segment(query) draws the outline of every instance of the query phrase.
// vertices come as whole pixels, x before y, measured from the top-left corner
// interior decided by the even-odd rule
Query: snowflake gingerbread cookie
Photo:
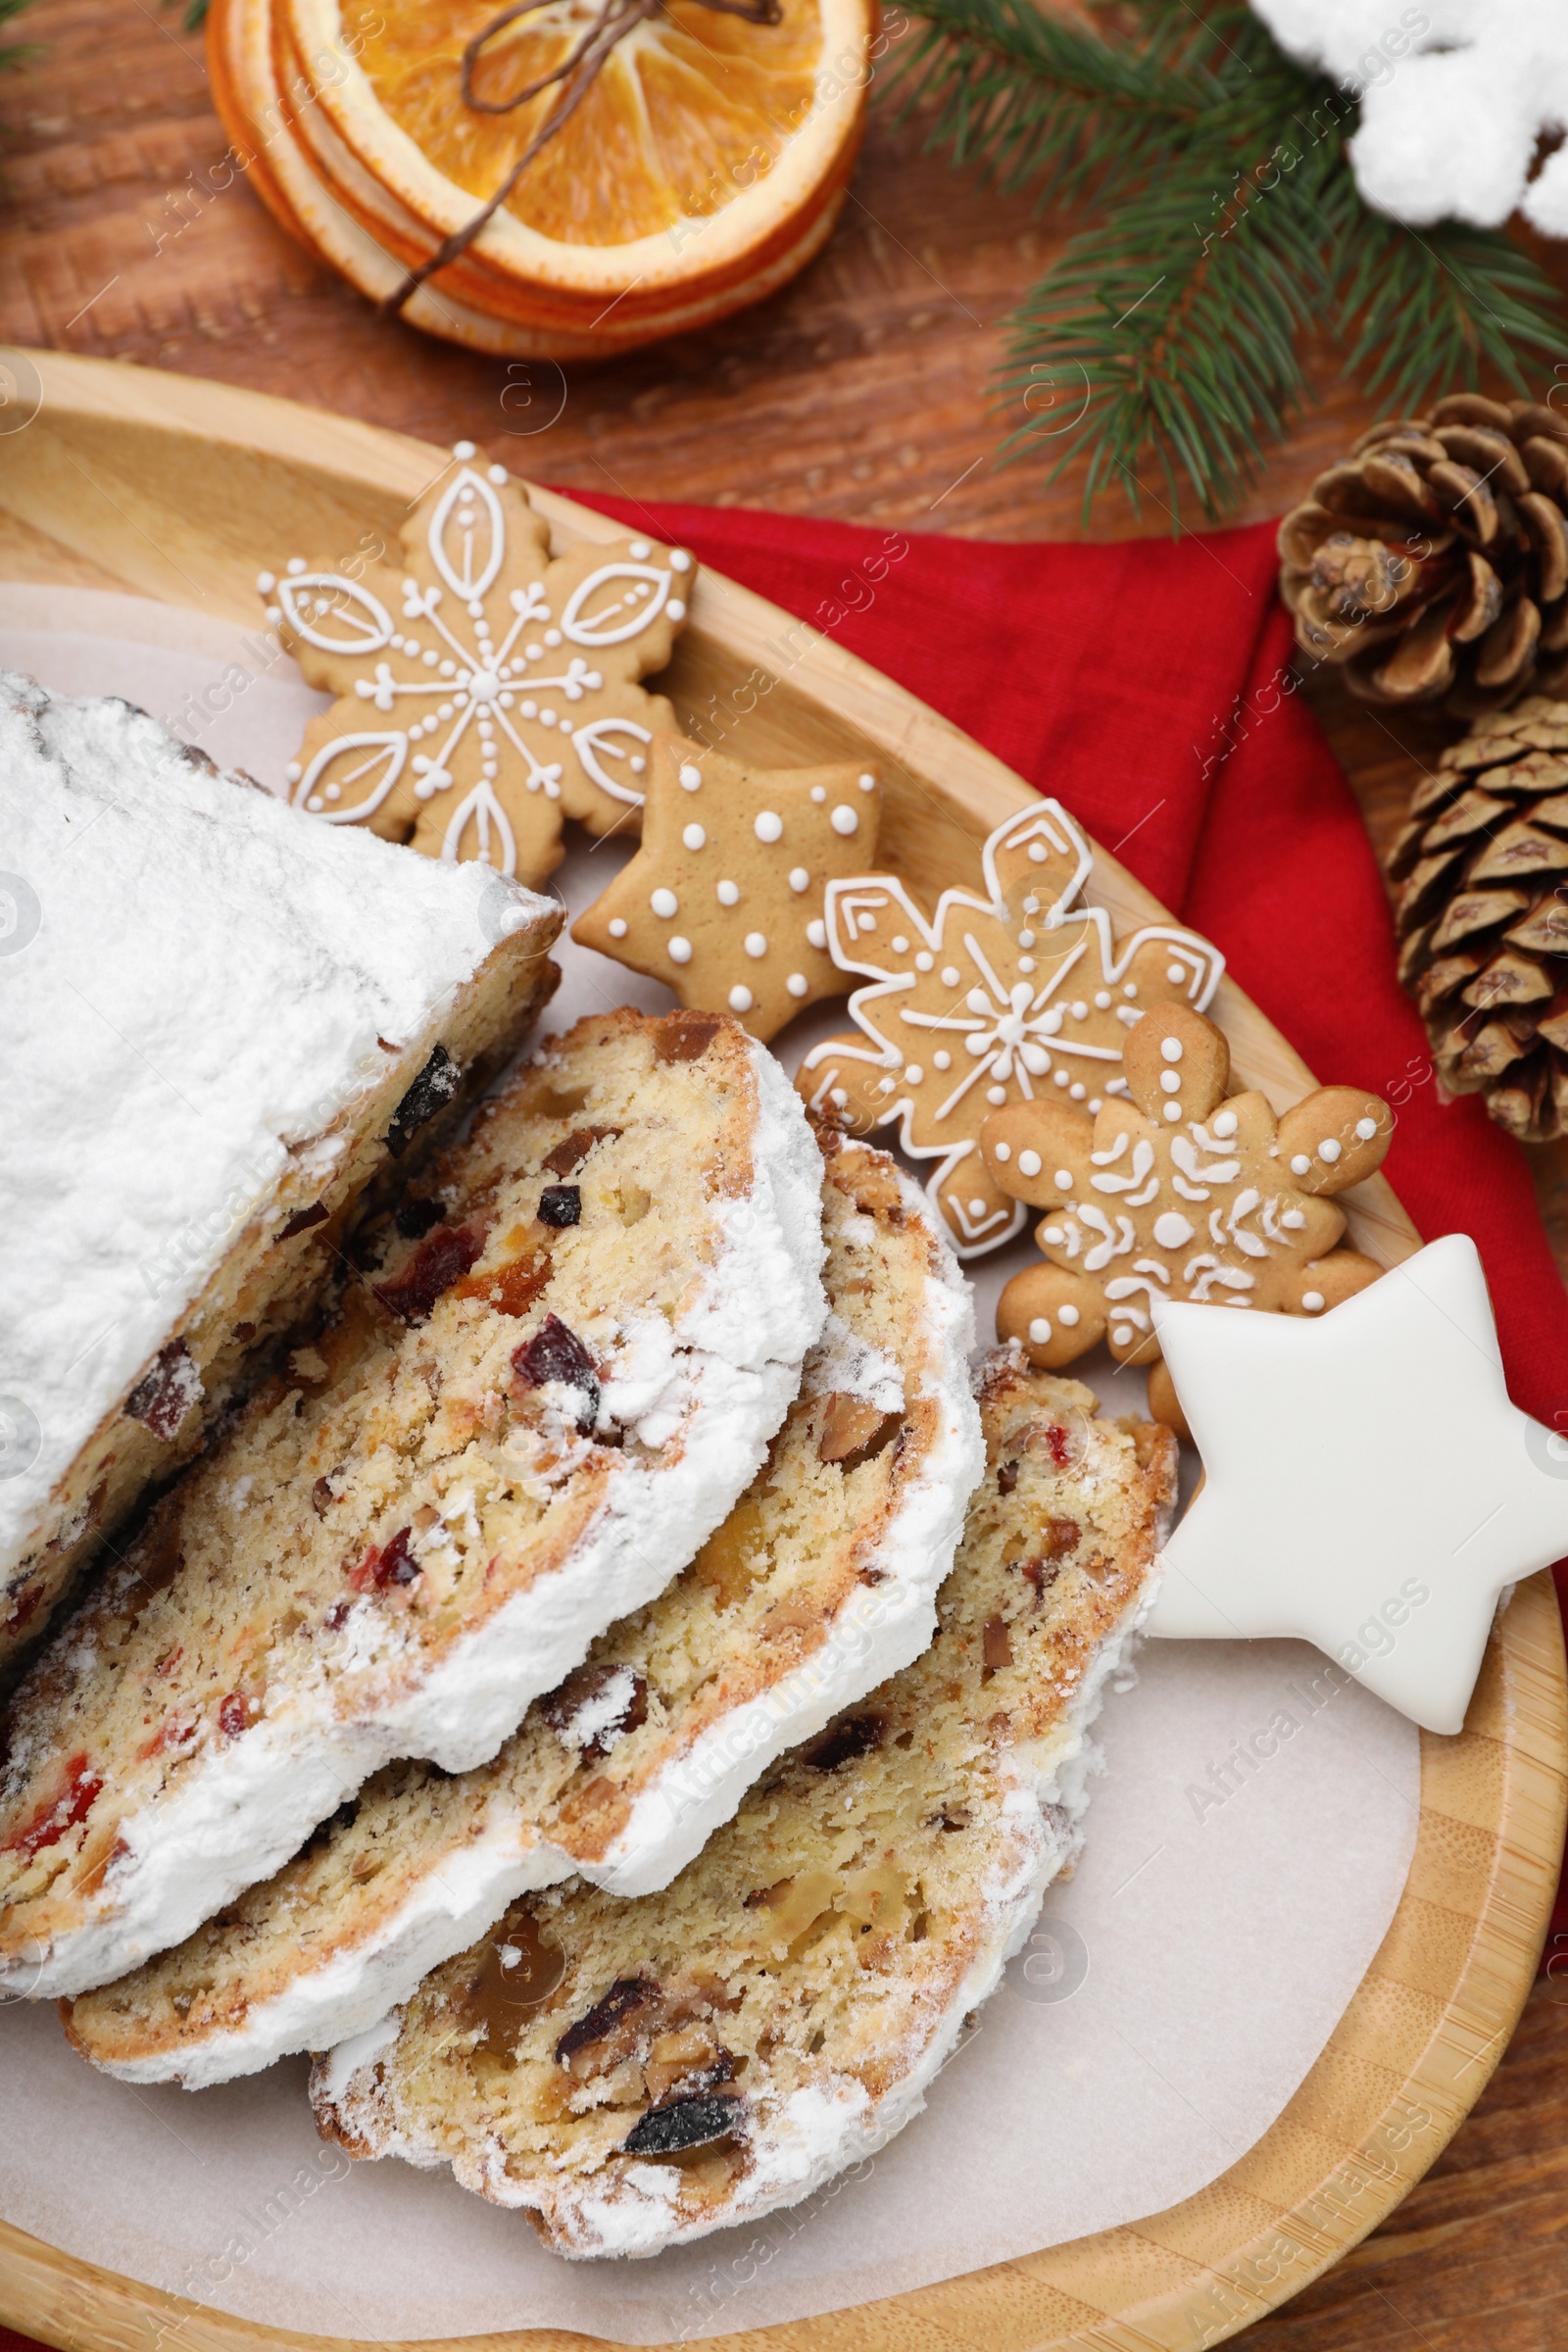
[[[564,816],[601,835],[638,816],[651,733],[674,723],[670,705],[636,682],[665,663],[689,605],[695,559],[643,538],[586,544],[552,559],[547,525],[503,466],[478,463],[473,444],[459,442],[452,466],[416,504],[403,528],[403,571],[373,565],[356,579],[292,558],[281,574],[259,575],[269,613],[310,682],[336,696],[331,709],[311,722],[288,777],[293,804],[335,824],[359,823],[436,858],[480,859],[534,885],[560,863]]]
[[[882,796],[879,775],[862,765],[785,769],[751,769],[676,736],[656,737],[650,757],[640,850],[571,928],[574,940],[669,985],[686,1007],[732,1012],[758,1039],[766,1040],[808,1004],[844,992],[844,979],[827,952],[823,890],[830,878],[860,870],[875,855]]]
[[[795,1083],[811,1107],[837,1111],[858,1133],[899,1121],[901,1143],[913,1158],[938,1161],[926,1188],[963,1258],[989,1250],[1021,1230],[1025,1208],[997,1183],[979,1147],[982,1122],[1000,1106],[1045,1098],[1085,1105],[1092,1114],[1127,1090],[1121,1067],[1126,1042],[1150,1007],[1175,1000],[1200,1008],[1209,1004],[1224,967],[1220,954],[1196,934],[1164,925],[1150,926],[1118,946],[1105,910],[1079,903],[1093,856],[1082,833],[1055,801],[1046,800],[1000,825],[983,847],[984,897],[951,888],[929,915],[895,876],[831,881],[825,895],[826,939],[835,965],[872,980],[850,998],[858,1032],[829,1039],[805,1055]]]
[[[1036,1366],[1059,1369],[1105,1337],[1116,1359],[1149,1367],[1151,1410],[1183,1430],[1154,1327],[1157,1303],[1175,1299],[1314,1317],[1376,1281],[1383,1268],[1342,1244],[1347,1218],[1331,1199],[1378,1169],[1393,1134],[1392,1113],[1378,1097],[1348,1087],[1323,1087],[1278,1117],[1261,1093],[1228,1094],[1230,1055],[1223,1033],[1189,1005],[1152,1007],[1129,1037],[1122,1063],[1129,1099],[1105,1100],[1094,1117],[1059,1101],[1011,1105],[992,1113],[980,1132],[986,1161],[1002,1191],[1045,1214],[1036,1235],[1049,1262],[1013,1277],[998,1303],[998,1336],[1021,1341]]]

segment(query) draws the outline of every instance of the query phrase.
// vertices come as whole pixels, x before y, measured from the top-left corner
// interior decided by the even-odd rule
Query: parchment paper
[[[203,2094],[123,2086],[94,2073],[68,2049],[50,2006],[0,2007],[0,2214],[57,2247],[244,2318],[324,2335],[421,2338],[555,2324],[628,2344],[691,2339],[820,2313],[923,2284],[1154,2212],[1203,2187],[1259,2138],[1319,2054],[1375,1953],[1400,1896],[1414,1844],[1419,1791],[1417,1732],[1300,1643],[1169,1644],[1144,1649],[1135,1688],[1111,1694],[1101,1725],[1107,1772],[1095,1788],[1087,1851],[1072,1881],[1053,1888],[1036,1934],[933,2088],[926,2113],[875,2158],[795,2210],[640,2264],[568,2265],[540,2246],[526,2221],[393,2161],[360,2166],[318,2142],[303,2095],[304,2060]],[[117,595],[0,586],[0,659],[66,692],[122,693],[275,789],[317,697],[256,632]],[[599,1004],[666,1005],[668,993],[568,944],[551,1029]],[[576,846],[553,883],[573,907],[594,895],[630,845]],[[1002,1282],[1033,1253],[1026,1242],[980,1263],[975,1284],[982,1335]],[[1107,1361],[1087,1373],[1118,1413],[1142,1400]],[[792,1029],[785,1059],[845,1022],[840,1004]]]

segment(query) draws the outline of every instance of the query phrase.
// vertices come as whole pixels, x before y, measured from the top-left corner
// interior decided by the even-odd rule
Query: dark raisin
[[[742,2100],[735,2094],[686,2096],[645,2113],[633,2127],[622,2144],[623,2153],[644,2156],[670,2154],[732,2136],[745,2110]]]
[[[513,1352],[514,1373],[528,1386],[539,1387],[559,1382],[580,1389],[588,1398],[588,1409],[579,1418],[579,1428],[591,1428],[599,1410],[600,1391],[592,1357],[581,1339],[551,1311],[538,1331]]]
[[[541,1164],[545,1170],[563,1180],[573,1175],[599,1141],[617,1137],[621,1131],[612,1126],[590,1126],[572,1131],[546,1155]]]
[[[285,1241],[325,1221],[328,1213],[324,1202],[318,1201],[307,1207],[297,1210],[290,1215],[277,1237],[279,1241]]]
[[[204,1393],[200,1375],[183,1339],[176,1339],[163,1348],[151,1369],[135,1387],[125,1401],[124,1411],[165,1442],[172,1441],[190,1408]]]
[[[407,1241],[420,1241],[435,1227],[445,1222],[445,1204],[439,1200],[412,1198],[404,1200],[396,1212],[394,1221],[398,1234]]]
[[[804,1761],[818,1772],[832,1771],[880,1749],[886,1735],[886,1720],[876,1712],[843,1718],[827,1730],[815,1743],[805,1751]]]
[[[1011,1667],[1013,1660],[1009,1632],[1005,1619],[996,1615],[988,1621],[983,1631],[983,1649],[984,1679],[989,1680],[994,1673]]]
[[[312,1490],[312,1499],[313,1507],[318,1517],[323,1517],[335,1498],[329,1480],[324,1476],[320,1476],[314,1482]]]
[[[391,1586],[406,1586],[416,1582],[422,1572],[411,1549],[412,1529],[406,1526],[397,1530],[384,1547],[372,1551],[368,1562],[368,1574],[367,1580],[379,1590]]]
[[[1015,1490],[1018,1482],[1019,1466],[1017,1460],[1009,1460],[999,1467],[997,1482],[999,1494],[1004,1496],[1009,1496]]]
[[[537,1213],[541,1222],[558,1229],[578,1225],[581,1214],[581,1197],[579,1187],[569,1184],[560,1184],[544,1187],[540,1197]]]
[[[579,1748],[582,1761],[602,1759],[619,1740],[645,1723],[648,1712],[648,1687],[644,1677],[628,1667],[605,1663],[580,1667],[536,1703],[546,1722],[569,1744]],[[573,1729],[579,1717],[597,1701],[602,1702],[617,1682],[624,1686],[617,1709],[600,1723],[586,1741],[577,1738]]]
[[[340,1598],[326,1611],[323,1621],[324,1630],[331,1632],[341,1630],[351,1611],[352,1603],[348,1598]]]
[[[426,1063],[401,1101],[385,1140],[393,1157],[402,1157],[416,1132],[456,1097],[462,1084],[462,1069],[442,1045],[436,1044]]]
[[[657,1023],[656,1054],[659,1060],[665,1062],[694,1060],[702,1055],[724,1025],[720,1018],[706,1012],[692,1011],[669,1015]]]
[[[641,2017],[644,2011],[656,2007],[662,1996],[658,1982],[649,1976],[615,1980],[601,2000],[565,2032],[556,2043],[555,2056],[559,2064],[567,2065],[574,2056],[602,2041]]]
[[[398,1274],[371,1287],[382,1303],[407,1323],[419,1322],[429,1315],[437,1299],[469,1270],[483,1251],[485,1236],[478,1226],[466,1225],[457,1229],[439,1229],[422,1242]]]

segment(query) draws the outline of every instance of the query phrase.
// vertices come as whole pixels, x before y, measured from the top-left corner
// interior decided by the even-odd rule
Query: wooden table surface
[[[495,438],[517,468],[562,486],[777,510],[901,528],[1013,539],[1082,535],[1076,486],[1044,487],[1039,468],[995,469],[991,455],[1005,424],[986,404],[1000,322],[1052,254],[1054,234],[1022,198],[1002,198],[920,152],[919,133],[875,114],[844,220],[828,251],[798,284],[760,309],[703,334],[602,368],[489,362],[388,323],[279,232],[241,179],[215,193],[212,175],[226,147],[209,102],[200,40],[155,0],[54,0],[24,23],[45,51],[0,91],[5,184],[0,198],[0,340],[57,347],[247,384],[438,441]],[[1322,2281],[1246,2333],[1260,2352],[1560,2352],[1568,2342],[1568,1954],[1563,1984],[1539,1984],[1509,2051],[1466,2126],[1404,2206]],[[1413,772],[1443,738],[1429,722],[1387,723],[1320,686],[1312,694],[1377,837],[1396,820]],[[1323,353],[1315,369],[1325,397],[1275,456],[1240,520],[1278,514],[1372,414]],[[1560,1261],[1568,1271],[1568,1155],[1539,1154],[1539,1190]],[[1097,511],[1089,536],[1169,527],[1154,498],[1140,524],[1119,501]]]

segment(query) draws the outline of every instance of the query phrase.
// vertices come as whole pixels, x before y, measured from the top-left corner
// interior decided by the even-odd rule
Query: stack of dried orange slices
[[[602,0],[543,0],[499,25],[496,0],[212,0],[208,48],[216,104],[254,186],[285,227],[367,294],[429,332],[489,352],[566,359],[607,355],[710,322],[774,291],[820,250],[842,205],[863,120],[876,0],[778,0],[775,23],[760,23],[710,0],[667,0],[613,45],[593,82],[534,155],[507,199],[464,249],[408,292],[409,278],[473,223],[558,105],[560,81],[505,111],[490,111],[564,65],[600,18]],[[493,26],[476,56],[465,95],[464,51]]]

